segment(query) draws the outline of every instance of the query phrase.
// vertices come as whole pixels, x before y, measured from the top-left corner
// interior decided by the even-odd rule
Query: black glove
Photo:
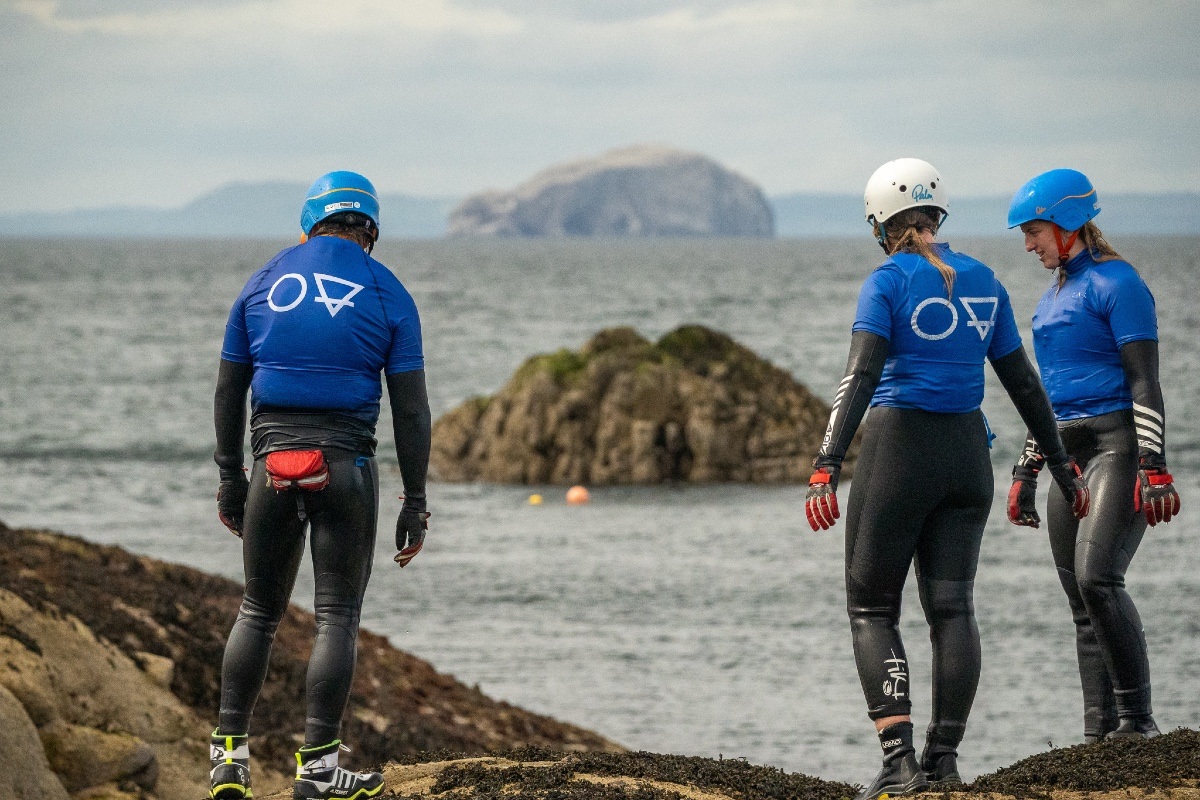
[[[1135,485],[1134,502],[1135,513],[1141,510],[1150,526],[1154,526],[1160,522],[1169,522],[1180,510],[1180,498],[1173,484],[1173,479],[1164,462],[1155,462],[1145,458],[1139,460],[1139,469]]]
[[[1047,463],[1050,471],[1060,490],[1070,506],[1072,512],[1076,519],[1082,519],[1087,515],[1090,505],[1090,493],[1083,478],[1082,473],[1073,457],[1067,456],[1064,461],[1054,464]]]
[[[244,511],[248,493],[249,483],[243,468],[220,468],[220,483],[217,495],[218,515],[220,521],[235,535],[241,537],[244,518]]]
[[[810,478],[805,503],[806,516],[811,527],[815,531],[831,528],[840,516],[836,493],[841,468],[840,464],[825,464],[819,466],[814,462],[816,469]]]
[[[422,549],[428,527],[429,512],[417,509],[407,499],[397,519],[396,532],[396,548],[399,552],[394,558],[401,568],[407,565]]]
[[[1036,508],[1036,495],[1037,479],[1039,470],[1033,467],[1017,464],[1013,469],[1013,482],[1009,490],[1007,511],[1010,522],[1016,525],[1040,528],[1040,517]]]

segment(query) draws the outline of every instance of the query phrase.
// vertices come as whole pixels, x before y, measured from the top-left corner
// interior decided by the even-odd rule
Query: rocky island
[[[472,399],[441,417],[434,426],[431,464],[440,480],[532,484],[629,484],[742,482],[791,483],[807,482],[831,409],[789,375],[724,334],[696,324],[671,331],[654,344],[627,326],[600,331],[578,351],[562,350],[528,359],[496,395]],[[849,454],[844,475],[851,475],[858,445]]]
[[[492,190],[468,197],[450,212],[448,235],[585,237],[590,236],[647,237],[678,236],[725,236],[772,237],[774,230],[772,211],[760,186],[703,155],[656,145],[638,145],[550,167],[510,191]]]

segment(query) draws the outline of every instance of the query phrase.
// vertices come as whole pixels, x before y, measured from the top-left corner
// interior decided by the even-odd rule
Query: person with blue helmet
[[[251,713],[264,682],[275,632],[285,611],[309,533],[315,580],[316,636],[307,672],[304,744],[296,754],[295,798],[368,798],[383,791],[379,772],[350,772],[339,765],[340,729],[353,678],[360,611],[373,560],[378,510],[375,430],[382,396],[381,373],[386,379],[404,496],[396,527],[396,562],[403,568],[421,551],[427,530],[426,485],[431,429],[420,322],[413,298],[393,273],[370,255],[379,235],[379,202],[372,183],[358,173],[339,171],[322,176],[310,188],[301,213],[302,243],[281,251],[250,278],[231,309],[226,328],[215,395],[216,459],[219,468],[218,517],[242,542],[245,579],[244,598],[223,654],[219,725],[211,736],[210,800],[240,800],[251,797],[248,736]],[[253,463],[248,481],[243,468],[247,392],[251,400],[249,425]]]
[[[883,164],[869,179],[865,194],[865,215],[888,258],[868,276],[860,292],[845,375],[838,387],[824,440],[816,458],[806,497],[806,515],[813,530],[829,529],[840,516],[836,493],[843,459],[859,426],[870,407],[847,509],[845,579],[855,661],[883,752],[883,767],[857,800],[922,791],[932,783],[961,783],[956,758],[980,677],[980,641],[973,610],[973,588],[983,531],[994,495],[987,426],[979,407],[984,393],[984,364],[989,361],[1022,417],[1049,455],[1050,470],[1077,517],[1087,514],[1088,491],[1061,442],[1046,394],[1023,348],[1006,290],[989,267],[934,238],[949,210],[942,175],[929,163],[908,157]],[[934,683],[931,721],[919,761],[914,750],[908,663],[898,626],[904,582],[914,560],[920,598],[932,634]]]
[[[1035,354],[1065,445],[1083,468],[1093,496],[1093,513],[1085,520],[1076,520],[1052,492],[1047,509],[1051,553],[1072,612],[1084,702],[1084,741],[1094,742],[1104,738],[1146,738],[1159,734],[1152,714],[1149,666],[1141,619],[1125,587],[1124,575],[1148,525],[1171,521],[1181,504],[1165,461],[1165,412],[1160,384],[1157,323],[1154,298],[1140,274],[1110,246],[1093,220],[1101,212],[1095,188],[1083,172],[1056,168],[1032,178],[1015,193],[1009,209],[1008,227],[1022,229],[1026,249],[1057,274],[1037,306],[1033,319]],[[1029,439],[1013,471],[1007,512],[1012,523],[1037,528],[1036,480],[1045,458],[1036,442]]]

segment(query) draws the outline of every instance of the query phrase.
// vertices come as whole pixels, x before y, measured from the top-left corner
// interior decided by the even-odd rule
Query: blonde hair
[[[1089,220],[1079,231],[1079,240],[1090,253],[1093,259],[1098,262],[1113,260],[1125,260],[1112,247],[1106,240],[1097,225]]]
[[[931,263],[941,273],[946,289],[948,298],[952,299],[956,273],[954,269],[945,262],[922,236],[922,232],[936,233],[938,226],[938,209],[926,207],[916,207],[904,210],[892,216],[883,227],[873,220],[873,228],[877,239],[881,239],[881,232],[886,234],[881,243],[886,253],[891,256],[898,252],[914,253],[921,256]]]

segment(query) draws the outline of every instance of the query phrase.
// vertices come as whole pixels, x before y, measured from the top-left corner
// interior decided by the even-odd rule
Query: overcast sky
[[[702,152],[758,181],[769,194],[803,191],[859,193],[876,165],[897,156],[917,156],[935,163],[955,195],[1008,194],[1034,173],[1059,165],[1083,169],[1103,191],[1196,190],[1200,185],[1200,3],[1194,0],[991,2],[912,0],[31,0],[0,0],[0,172],[6,184],[0,211],[124,205],[175,206],[230,181],[308,181],[335,167],[362,171],[383,191],[452,195],[513,186],[549,164],[633,143],[656,142]]]

